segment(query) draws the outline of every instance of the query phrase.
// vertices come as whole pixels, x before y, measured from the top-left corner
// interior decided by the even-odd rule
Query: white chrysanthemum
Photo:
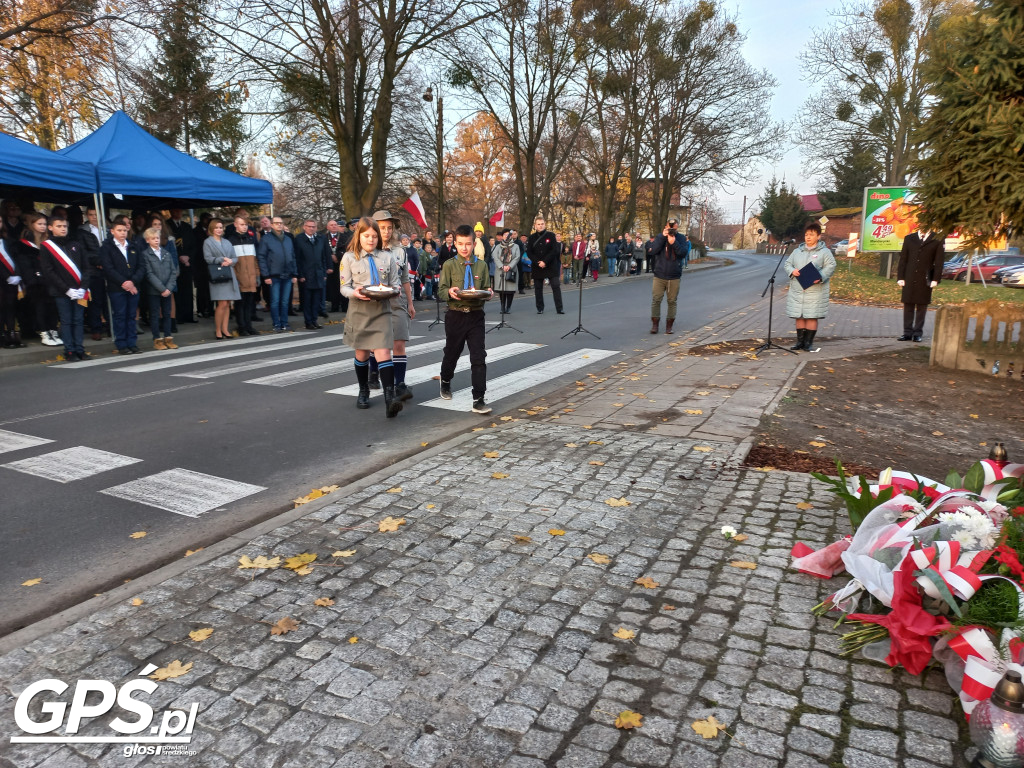
[[[988,515],[972,507],[963,506],[953,512],[939,513],[939,521],[947,526],[950,532],[950,540],[959,541],[964,548],[972,551],[993,548],[998,537],[998,529]]]
[[[731,538],[737,535],[737,531],[734,527],[726,525],[721,528],[721,534],[727,538]]]

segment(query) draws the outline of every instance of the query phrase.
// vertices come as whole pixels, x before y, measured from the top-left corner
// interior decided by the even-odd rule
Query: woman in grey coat
[[[154,348],[160,350],[177,348],[171,333],[171,307],[173,295],[176,290],[179,270],[178,259],[167,250],[161,247],[161,229],[149,228],[142,233],[147,246],[142,255],[146,273],[146,292],[149,305],[149,319],[154,341]]]
[[[215,303],[215,336],[219,340],[232,338],[229,326],[232,302],[241,300],[241,294],[234,267],[238,260],[232,244],[224,238],[224,223],[218,219],[212,219],[208,227],[209,236],[204,242],[203,247],[204,259],[208,265],[216,265],[230,268],[230,281],[210,283],[210,297]]]
[[[511,241],[510,229],[503,229],[497,242],[492,251],[492,258],[495,268],[495,277],[493,283],[493,290],[500,295],[501,314],[510,313],[511,306],[518,284],[518,267],[520,259],[520,252],[518,243]]]
[[[831,251],[821,239],[821,226],[816,221],[805,225],[804,243],[795,249],[786,260],[784,267],[790,278],[789,291],[787,299],[787,315],[796,320],[797,342],[790,349],[811,351],[819,320],[827,315],[829,303],[829,280],[836,268],[836,261]],[[821,277],[805,289],[798,280],[802,270],[811,264],[820,272]]]

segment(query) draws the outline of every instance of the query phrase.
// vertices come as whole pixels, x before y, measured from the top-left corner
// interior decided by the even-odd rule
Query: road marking
[[[531,343],[512,343],[487,350],[487,361],[492,362],[539,349],[546,345]],[[427,366],[423,366],[408,370],[406,376],[406,383],[411,386],[428,382],[439,372],[440,362]],[[350,396],[358,396],[358,383],[326,391],[330,394]],[[468,355],[464,355],[459,358],[456,367],[456,372],[468,370],[470,366]],[[371,397],[383,393],[379,390],[370,390]]]
[[[0,453],[12,452],[45,444],[55,442],[52,440],[8,431],[4,430],[0,430]]]
[[[590,365],[618,353],[612,350],[590,349],[582,349],[499,377],[487,383],[486,399],[489,404],[538,385],[547,383],[559,376]],[[425,406],[450,410],[469,410],[472,404],[472,393],[470,387],[453,392],[453,400],[434,399],[420,404]]]
[[[275,387],[284,387],[317,379],[340,374],[354,370],[352,357],[341,361],[289,371],[245,381],[244,383]],[[445,344],[445,339],[434,341],[407,347],[407,358],[443,348]]]
[[[137,463],[143,460],[83,446],[77,446],[1,465],[9,469],[61,483],[66,483],[86,478],[107,471]]]
[[[112,369],[119,372],[140,373],[213,361],[223,360],[239,357],[312,345],[330,343],[336,343],[341,347],[341,336],[318,336],[311,338],[294,339],[284,342],[265,345],[254,348],[235,349],[230,345],[215,352],[195,355],[184,359],[166,359],[163,353],[159,353],[159,359],[144,363]]]
[[[252,360],[244,361],[221,367],[209,368],[193,372],[172,374],[176,377],[182,377],[204,379],[213,378],[268,367],[313,359],[322,358],[326,355],[335,354],[341,354],[349,352],[348,348],[341,347],[334,350],[315,350],[277,358]]]
[[[249,484],[180,468],[175,468],[102,490],[103,494],[162,509],[185,516],[195,518],[202,514],[215,510],[237,500],[264,491],[265,487]]]
[[[12,424],[25,421],[70,413],[79,413],[93,408],[116,404],[158,395],[204,386],[213,382],[204,382],[202,383],[184,385],[125,397],[111,400],[82,405],[77,405],[64,409],[11,419],[0,423],[0,425]]]

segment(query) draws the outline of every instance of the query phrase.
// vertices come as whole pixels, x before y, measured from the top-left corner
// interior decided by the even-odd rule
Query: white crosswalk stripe
[[[283,387],[353,371],[353,359],[349,357],[344,360],[266,376],[245,381],[244,383],[275,387]],[[446,342],[442,339],[434,341],[407,347],[407,356],[410,357],[442,349]]]
[[[12,452],[45,444],[54,442],[53,440],[4,430],[0,430],[0,453]]]
[[[496,378],[487,382],[486,401],[492,403],[549,381],[559,376],[590,365],[617,353],[613,350],[583,349]],[[453,392],[453,400],[436,399],[420,403],[425,406],[450,410],[469,410],[472,404],[472,393],[470,387]]]
[[[61,483],[66,483],[86,478],[107,471],[141,462],[143,460],[83,446],[78,446],[4,464],[5,468]]]
[[[546,345],[520,342],[503,345],[487,350],[487,362],[493,362],[542,348]],[[440,371],[440,362],[431,365],[423,366],[408,370],[406,376],[406,384],[410,386],[421,384],[431,381]],[[334,389],[327,390],[327,394],[333,394],[358,397],[358,383]],[[470,366],[468,355],[463,355],[459,360],[456,366],[456,372],[468,370]],[[371,397],[382,393],[378,390],[371,390]]]
[[[119,372],[141,373],[191,365],[198,363],[203,363],[290,349],[297,347],[332,343],[342,347],[341,336],[316,336],[312,338],[301,338],[291,339],[285,342],[241,349],[225,348],[212,352],[189,356],[185,356],[169,359],[163,354],[153,356],[159,358],[147,362],[112,369]]]
[[[223,366],[219,366],[183,373],[171,374],[176,377],[181,377],[203,379],[213,378],[296,362],[300,362],[313,359],[321,359],[329,355],[351,354],[351,350],[346,347],[339,347],[331,350],[318,349],[275,358],[250,360]]]
[[[245,497],[264,491],[265,487],[231,480],[185,469],[175,468],[102,490],[103,494],[133,502],[155,507],[185,516],[195,518]]]

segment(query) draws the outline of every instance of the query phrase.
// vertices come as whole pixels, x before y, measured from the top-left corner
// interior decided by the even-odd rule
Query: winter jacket
[[[531,270],[536,279],[550,278],[557,278],[561,268],[560,258],[561,254],[561,246],[556,240],[554,233],[545,230],[531,234],[528,238],[526,250],[532,265]],[[544,267],[539,267],[539,262],[544,262]]]
[[[46,285],[50,296],[55,297],[64,296],[68,289],[88,289],[91,276],[91,269],[84,249],[79,241],[70,237],[52,237],[41,246],[39,252],[39,260],[43,281]],[[81,275],[80,281],[60,263],[47,248],[46,242],[52,242],[62,249],[64,253],[78,268]]]
[[[160,248],[160,254],[155,253],[148,245],[142,255],[146,268],[145,293],[161,295],[166,289],[174,294],[177,288],[177,277],[179,273],[179,261],[165,248]]]
[[[107,290],[111,293],[127,293],[121,286],[127,281],[131,281],[139,292],[145,289],[146,266],[142,254],[136,247],[132,241],[126,241],[126,255],[121,253],[112,236],[108,236],[99,249],[99,258],[107,284]]]
[[[274,277],[289,279],[297,276],[297,271],[293,240],[286,234],[280,238],[273,232],[260,239],[256,250],[259,273],[265,279]]]
[[[492,251],[493,260],[495,265],[494,291],[499,292],[512,292],[517,290],[518,284],[518,269],[520,256],[518,243],[504,243],[499,241]],[[508,272],[504,271],[503,266],[509,266]]]
[[[786,260],[784,267],[790,278],[786,309],[787,315],[791,318],[823,318],[827,315],[829,303],[829,279],[836,268],[836,261],[830,250],[821,239],[813,250],[802,244],[793,251]],[[805,290],[801,286],[797,278],[792,276],[793,271],[798,271],[812,262],[822,275],[822,281],[809,287]]]
[[[254,235],[251,230],[244,233],[232,232],[225,235],[225,239],[234,247],[235,255],[238,259],[234,266],[240,292],[253,293],[258,291],[260,273],[255,254],[256,242]]]
[[[652,243],[649,253],[654,257],[654,273],[655,277],[666,280],[673,280],[680,279],[683,267],[683,263],[686,253],[685,237],[681,233],[677,233],[674,238],[675,242],[670,244],[666,235],[659,234]]]
[[[932,232],[924,242],[915,231],[904,239],[897,271],[898,279],[906,281],[901,293],[901,302],[909,304],[930,304],[932,295],[931,282],[940,282],[945,256],[943,238]]]

